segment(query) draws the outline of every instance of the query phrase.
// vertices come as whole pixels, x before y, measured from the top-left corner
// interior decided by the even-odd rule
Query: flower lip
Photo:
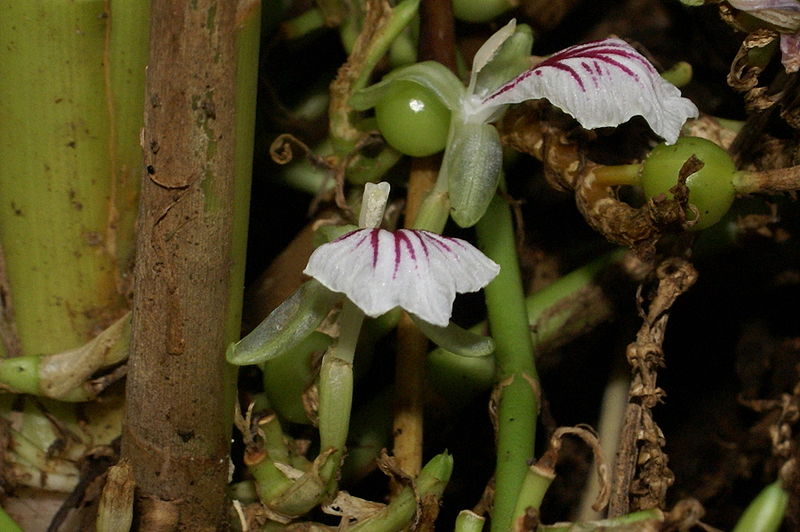
[[[374,228],[357,229],[317,248],[311,256],[304,273],[315,278],[330,290],[343,293],[368,316],[377,317],[398,306],[427,322],[442,327],[448,325],[456,293],[474,292],[486,285],[499,273],[499,267],[468,242],[424,231],[402,229],[395,232]]]
[[[488,110],[528,100],[544,98],[574,117],[587,129],[616,126],[636,115],[642,115],[654,131],[670,143],[675,143],[685,119],[698,116],[698,109],[691,101],[680,96],[680,91],[662,78],[651,64],[629,44],[616,37],[565,48],[508,82],[483,99],[480,105],[473,104],[473,113],[490,114]]]

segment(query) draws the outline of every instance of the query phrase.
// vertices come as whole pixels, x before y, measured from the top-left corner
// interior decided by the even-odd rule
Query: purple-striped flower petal
[[[587,129],[616,126],[636,115],[642,115],[657,134],[671,144],[675,142],[686,119],[698,116],[698,109],[690,100],[681,97],[679,89],[664,80],[647,60],[627,43],[619,39],[612,38],[570,47],[548,58],[504,85],[481,101],[484,108],[519,103],[526,100],[544,98],[576,118],[581,125]]]
[[[800,70],[800,33],[796,33],[794,34],[781,34],[780,39],[780,48],[782,53],[782,57],[781,61],[787,73],[793,73]]]
[[[728,3],[737,9],[741,10],[750,11],[770,9],[789,11],[796,11],[800,12],[800,3],[796,0],[728,0]]]
[[[315,278],[330,290],[343,293],[368,316],[377,317],[398,306],[433,325],[446,326],[449,322],[456,293],[474,292],[488,284],[499,272],[499,267],[468,242],[424,231],[402,229],[395,232],[368,228],[356,230],[317,248],[311,256],[304,273]]]

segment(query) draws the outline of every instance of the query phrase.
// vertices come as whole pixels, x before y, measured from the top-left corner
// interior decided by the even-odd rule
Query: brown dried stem
[[[628,346],[626,355],[631,366],[632,376],[629,394],[629,402],[615,465],[609,509],[609,517],[616,517],[638,509],[664,508],[666,492],[674,478],[667,465],[667,457],[663,450],[665,443],[664,436],[653,418],[651,409],[659,403],[664,395],[664,391],[656,385],[657,369],[664,365],[662,346],[669,316],[668,312],[677,298],[691,287],[697,279],[697,272],[689,262],[678,258],[671,258],[662,262],[655,271],[659,283],[646,312],[642,310],[643,322],[635,341]],[[643,299],[640,294],[640,306]]]
[[[738,173],[734,179],[734,185],[738,194],[751,194],[755,193],[770,194],[778,194],[786,192],[793,192],[800,189],[800,166],[792,166],[792,167],[761,171],[743,172]]]
[[[242,267],[244,232],[239,230],[249,199],[237,183],[238,155],[249,158],[252,144],[246,130],[248,106],[237,95],[236,89],[242,70],[256,65],[237,61],[237,11],[258,5],[251,1],[223,2],[204,0],[188,3],[154,0],[151,9],[151,45],[147,76],[143,142],[147,172],[143,174],[137,243],[132,337],[122,449],[135,474],[141,530],[154,530],[165,524],[171,529],[202,531],[227,529],[226,487],[229,473],[229,449],[236,375],[224,356],[226,344],[238,337],[241,280],[237,281],[238,269]]]

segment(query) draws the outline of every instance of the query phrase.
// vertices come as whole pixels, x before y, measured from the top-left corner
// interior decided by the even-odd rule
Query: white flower
[[[499,272],[499,267],[468,242],[424,231],[402,229],[394,232],[375,228],[365,228],[353,231],[316,249],[310,258],[304,273],[313,277],[330,290],[343,293],[368,316],[377,317],[398,306],[433,325],[445,327],[449,322],[456,293],[475,292],[488,284]]]
[[[698,108],[689,100],[682,97],[679,89],[662,78],[648,60],[626,42],[615,38],[602,40],[569,47],[549,57],[487,95],[469,94],[465,106],[468,121],[473,115],[478,121],[493,117],[508,105],[525,101],[544,98],[574,117],[585,129],[618,126],[637,114],[643,116],[655,133],[664,138],[669,145],[676,141],[683,123],[689,118],[698,116]]]

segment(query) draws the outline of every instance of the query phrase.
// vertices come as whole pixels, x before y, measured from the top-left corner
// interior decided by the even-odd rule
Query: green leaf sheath
[[[484,214],[497,189],[502,165],[502,149],[497,128],[488,124],[459,122],[457,113],[451,120],[451,140],[447,147],[442,166],[440,179],[447,179],[449,196],[451,205],[451,216],[456,223],[463,227],[469,227],[478,222]]]
[[[248,335],[228,348],[227,358],[230,363],[238,365],[255,364],[265,362],[293,348],[314,331],[322,321],[335,303],[341,296],[330,291],[313,279],[303,285],[263,321]]]

